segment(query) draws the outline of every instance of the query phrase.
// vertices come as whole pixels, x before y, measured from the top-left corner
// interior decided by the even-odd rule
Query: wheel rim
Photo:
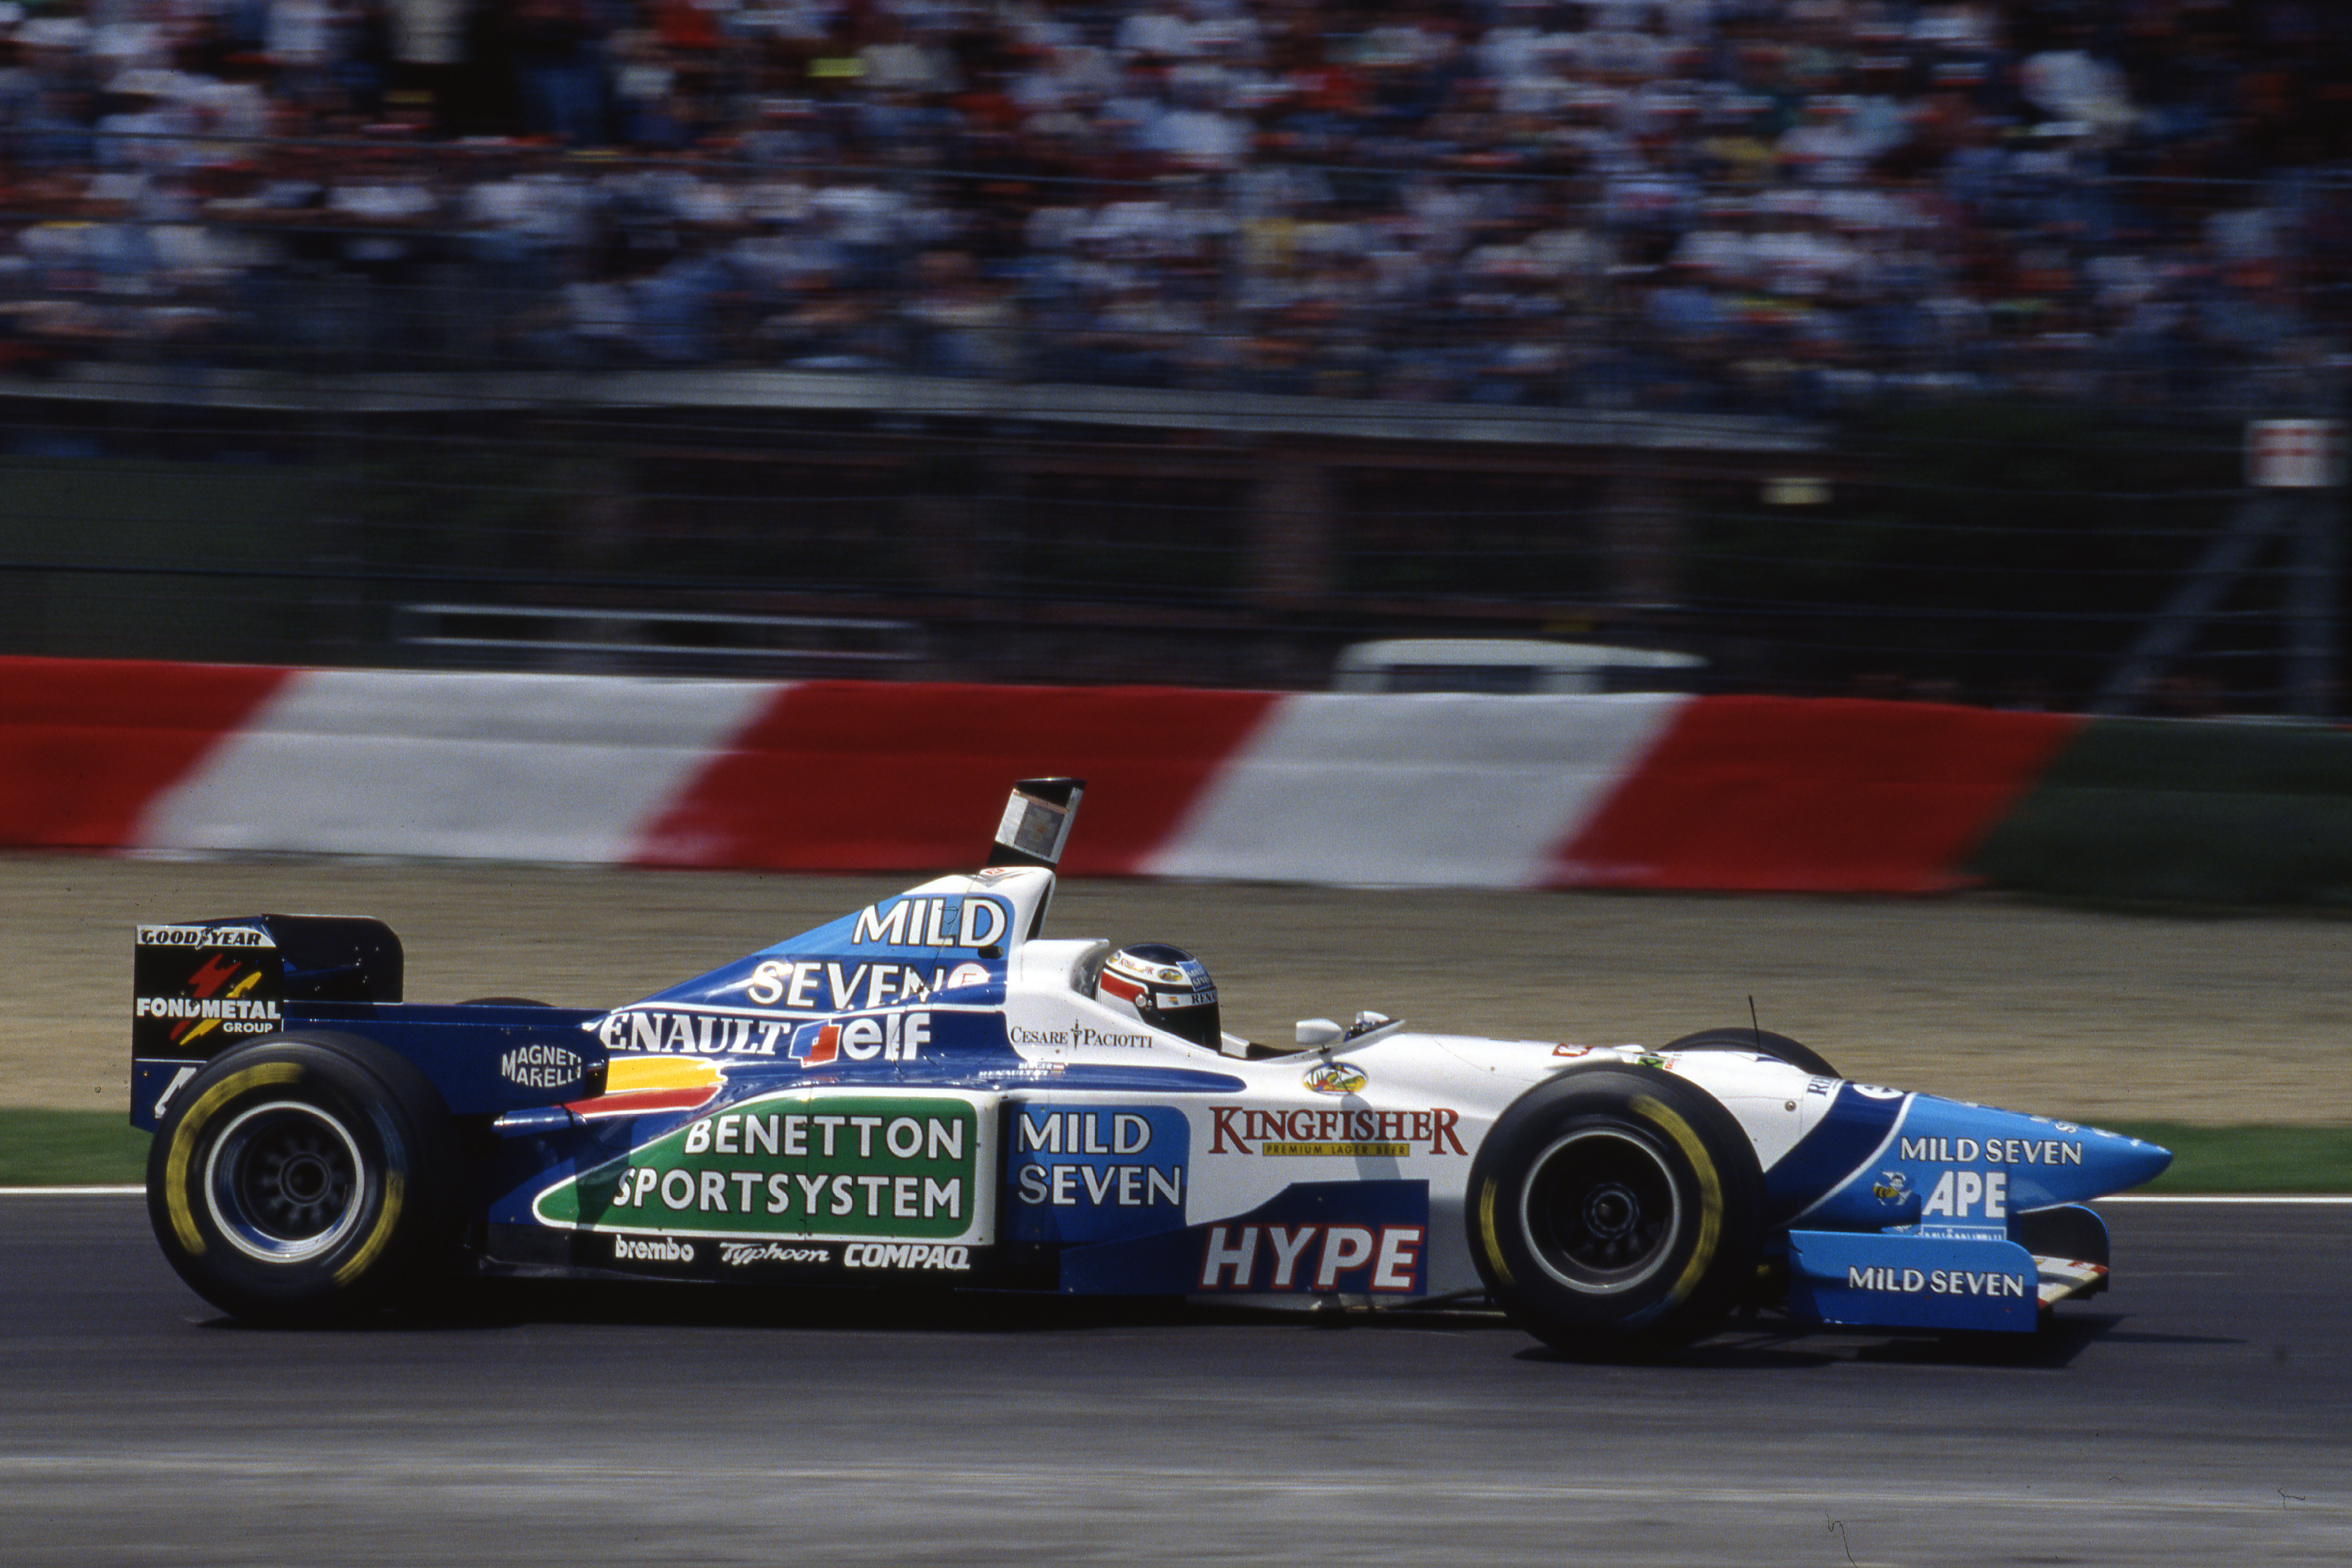
[[[224,1238],[249,1256],[272,1263],[296,1263],[331,1250],[358,1225],[365,1192],[364,1165],[356,1142],[341,1122],[315,1106],[293,1101],[276,1101],[246,1109],[222,1131],[207,1161],[204,1188],[209,1212]]]
[[[1609,1295],[1636,1287],[1664,1266],[1680,1227],[1681,1194],[1660,1152],[1645,1140],[1622,1130],[1597,1128],[1574,1131],[1552,1143],[1536,1161],[1522,1189],[1522,1224],[1535,1258],[1548,1273],[1572,1290]]]

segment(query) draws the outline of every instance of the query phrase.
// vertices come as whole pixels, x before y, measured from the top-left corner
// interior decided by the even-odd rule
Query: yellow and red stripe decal
[[[609,1060],[604,1094],[565,1104],[567,1109],[587,1119],[696,1109],[718,1095],[722,1078],[716,1064],[700,1058],[671,1057],[618,1057]]]

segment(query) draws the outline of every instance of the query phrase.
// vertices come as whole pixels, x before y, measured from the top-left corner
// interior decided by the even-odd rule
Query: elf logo
[[[870,1016],[860,1016],[803,1026],[787,1054],[807,1068],[831,1065],[838,1060],[909,1062],[919,1059],[922,1048],[931,1043],[931,1014],[927,1009]]]

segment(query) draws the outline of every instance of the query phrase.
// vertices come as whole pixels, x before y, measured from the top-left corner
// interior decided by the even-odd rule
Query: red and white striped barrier
[[[1588,886],[1916,892],[1955,886],[1961,861],[2074,733],[2075,720],[1921,705],[1743,698],[1284,694],[1162,689],[701,681],[582,676],[269,669],[0,658],[0,842],[36,847],[340,853],[840,871],[932,869],[964,864],[1010,777],[1071,773],[1091,781],[1085,818],[1064,866],[1072,874],[1485,887]]]

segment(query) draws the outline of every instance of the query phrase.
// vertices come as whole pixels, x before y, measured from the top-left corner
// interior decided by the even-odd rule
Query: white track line
[[[2241,1205],[2305,1205],[2338,1206],[2352,1205],[2352,1194],[2118,1194],[2090,1200],[2094,1204]]]

